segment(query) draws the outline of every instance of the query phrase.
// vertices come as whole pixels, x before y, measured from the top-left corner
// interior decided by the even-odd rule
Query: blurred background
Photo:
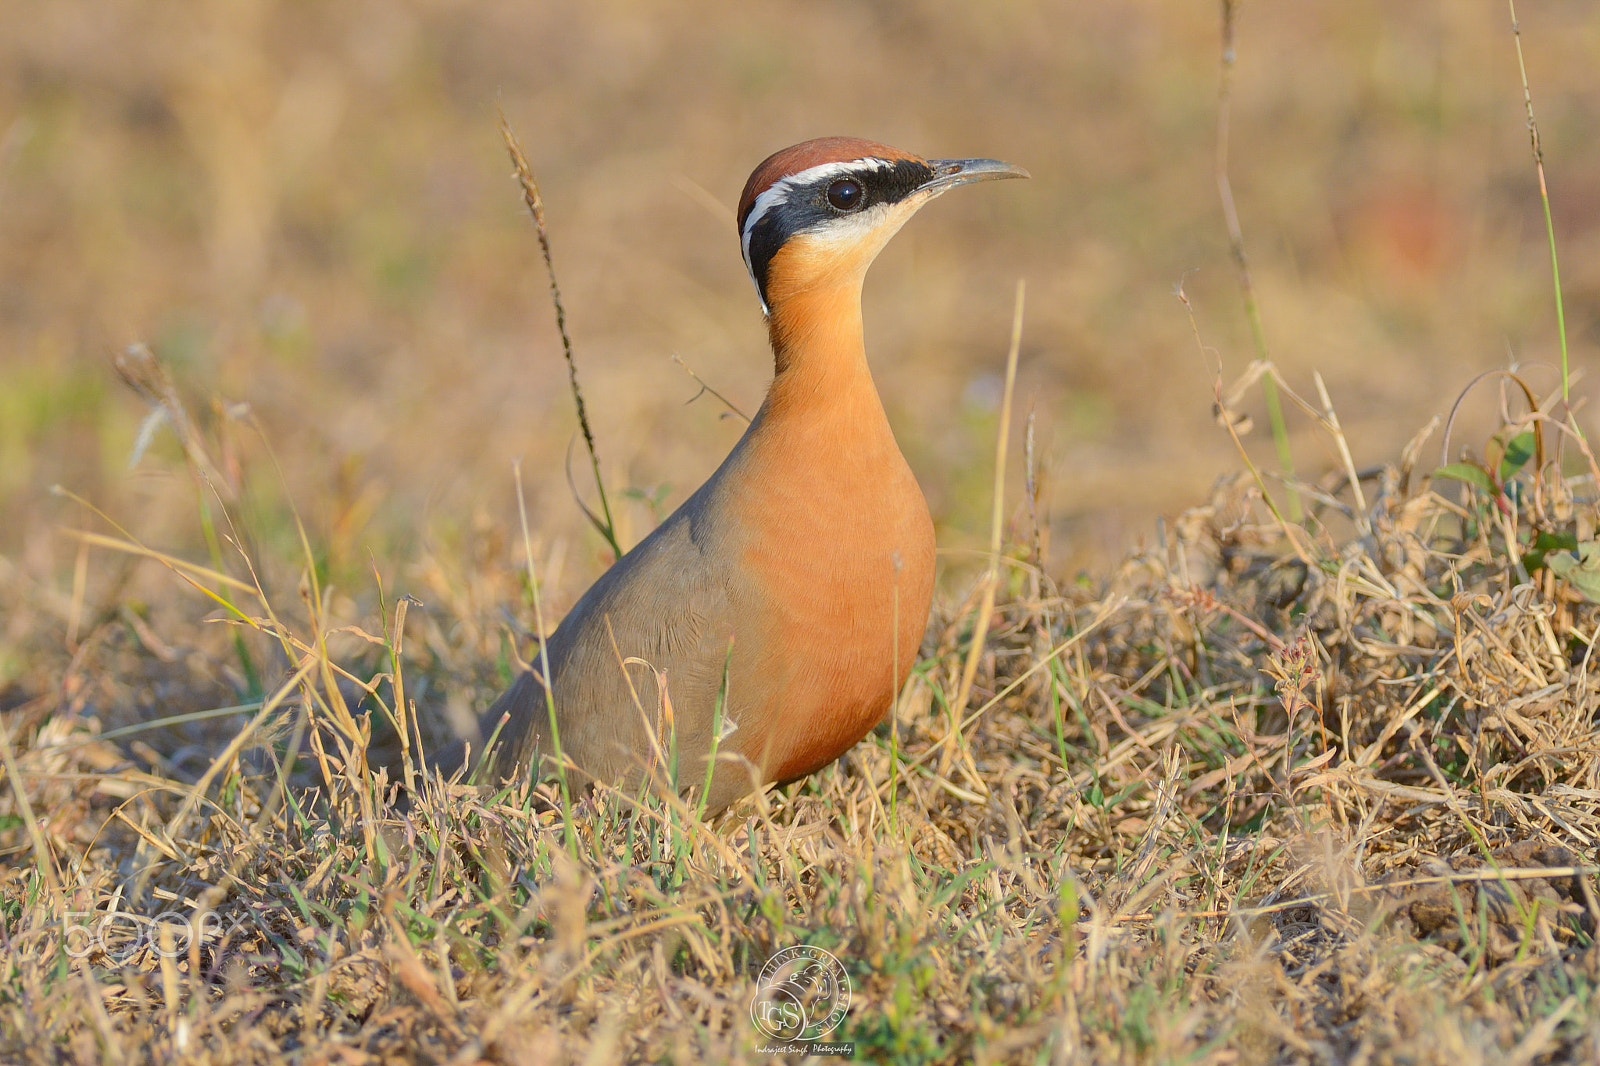
[[[1230,382],[1254,358],[1215,182],[1220,5],[1149,0],[908,4],[884,3],[391,2],[0,0],[0,598],[95,596],[61,527],[108,528],[49,487],[68,486],[152,546],[193,554],[204,532],[176,444],[163,433],[130,469],[147,407],[112,371],[112,354],[139,340],[165,360],[200,418],[228,422],[256,508],[281,517],[292,505],[332,570],[356,585],[424,558],[517,565],[513,460],[521,459],[537,550],[564,607],[609,561],[600,539],[585,527],[563,470],[577,431],[539,249],[496,128],[502,109],[540,182],[584,392],[626,545],[709,474],[742,430],[672,357],[748,412],[771,374],[764,329],[737,247],[731,210],[749,170],[772,150],[818,134],[853,133],[933,156],[994,156],[1029,167],[1034,180],[963,189],[925,210],[890,244],[866,284],[868,348],[891,420],[931,502],[950,561],[985,542],[1000,383],[1017,280],[1029,285],[1016,401],[1035,417],[1050,570],[1063,577],[1105,566],[1242,463],[1211,414],[1218,361]],[[1510,18],[1504,4],[1309,2],[1245,5],[1239,14],[1230,168],[1271,359],[1305,396],[1321,371],[1360,465],[1388,460],[1481,371],[1522,363],[1542,389],[1555,388],[1558,353],[1549,261]],[[1524,4],[1521,26],[1558,236],[1574,367],[1593,364],[1600,312],[1600,6],[1575,0]],[[1309,477],[1335,465],[1325,438],[1291,410],[1296,466]],[[1496,403],[1482,390],[1451,445],[1481,449]],[[1271,463],[1259,391],[1249,392],[1250,449]],[[257,530],[293,562],[292,524],[267,521]],[[1020,500],[1021,447],[1015,449],[1011,500]],[[580,444],[574,477],[593,499]]]

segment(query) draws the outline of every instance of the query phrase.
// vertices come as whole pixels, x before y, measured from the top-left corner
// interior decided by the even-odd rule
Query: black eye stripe
[[[932,168],[919,160],[874,161],[850,168],[831,168],[829,172],[802,183],[795,182],[796,174],[775,183],[771,191],[782,191],[776,200],[745,220],[744,232],[747,263],[762,300],[766,302],[767,274],[771,259],[796,234],[823,227],[875,205],[899,202],[935,176]],[[853,207],[841,207],[830,202],[830,189],[843,181],[857,185],[862,193]]]

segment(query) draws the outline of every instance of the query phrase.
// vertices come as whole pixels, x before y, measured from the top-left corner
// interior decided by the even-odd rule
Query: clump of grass
[[[853,1008],[836,1038],[881,1061],[1198,1060],[1385,1057],[1439,1062],[1453,1047],[1552,1059],[1592,1056],[1594,792],[1600,759],[1590,658],[1600,610],[1554,560],[1584,557],[1598,514],[1592,469],[1566,476],[1552,456],[1498,468],[1492,485],[1429,477],[1410,451],[1390,466],[1298,487],[1311,504],[1304,527],[1277,520],[1249,474],[1227,480],[1097,588],[1002,580],[987,612],[980,596],[941,608],[894,722],[813,780],[753,799],[709,826],[678,796],[601,793],[567,804],[549,786],[488,794],[415,774],[415,746],[429,741],[406,693],[473,672],[438,649],[413,662],[404,599],[357,627],[330,622],[311,566],[292,608],[262,586],[121,541],[122,550],[163,566],[271,649],[277,675],[247,716],[161,726],[201,731],[210,760],[185,767],[156,760],[137,737],[95,735],[103,723],[146,713],[136,684],[11,725],[2,845],[19,859],[1,885],[7,946],[0,978],[0,1053],[17,1060],[275,1060],[286,1048],[434,1060],[764,1060],[749,1012],[759,970],[779,948],[808,943],[840,958],[853,983]],[[151,672],[149,646],[103,639],[66,676],[156,674],[175,689],[203,657],[180,654]],[[176,650],[221,647],[212,626],[161,635]],[[381,768],[370,737],[387,720],[400,753]],[[968,681],[969,647],[981,610],[990,619]],[[1514,441],[1545,416],[1534,410],[1498,435]],[[230,565],[248,574],[271,568],[238,554]],[[409,806],[395,806],[399,778],[411,782]]]

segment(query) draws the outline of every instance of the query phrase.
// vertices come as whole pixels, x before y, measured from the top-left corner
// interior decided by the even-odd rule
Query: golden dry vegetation
[[[1600,584],[1583,562],[1600,516],[1585,400],[1600,320],[1600,13],[1576,1],[1520,11],[1562,277],[1563,340],[1510,12],[1490,5],[1252,4],[1239,11],[1227,157],[1266,347],[1283,389],[1296,487],[1281,478],[1217,183],[1220,17],[1214,5],[683,5],[80,3],[0,4],[0,801],[0,1058],[23,1061],[767,1061],[748,1013],[762,964],[779,948],[812,943],[842,959],[856,997],[840,1031],[863,1058],[902,1062],[1581,1062],[1600,1054],[1594,877],[1600,764],[1593,654]],[[946,571],[921,661],[891,721],[826,773],[703,824],[675,797],[493,795],[418,781],[400,808],[386,784],[503,683],[531,614],[527,558],[556,614],[606,565],[566,485],[575,422],[539,252],[498,137],[502,109],[538,174],[600,462],[628,543],[710,471],[740,430],[671,357],[742,407],[754,407],[770,369],[730,210],[748,168],[772,149],[823,132],[866,135],[933,155],[991,155],[1027,165],[1035,179],[940,200],[893,242],[867,283],[869,342],[887,408],[939,521]],[[1016,281],[1028,282],[1013,424],[1001,427],[1002,378]],[[141,918],[203,911],[215,936],[165,940]],[[1003,550],[989,551],[995,489],[1006,490]],[[531,515],[523,540],[511,467],[519,458]],[[1013,460],[997,487],[992,456],[1005,427]]]

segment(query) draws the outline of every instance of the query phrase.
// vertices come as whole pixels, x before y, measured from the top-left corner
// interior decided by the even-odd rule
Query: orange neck
[[[774,300],[768,322],[775,372],[765,406],[767,417],[783,417],[824,405],[853,420],[868,414],[858,404],[877,409],[879,420],[884,416],[866,359],[861,304],[861,280],[860,275],[786,293]]]

